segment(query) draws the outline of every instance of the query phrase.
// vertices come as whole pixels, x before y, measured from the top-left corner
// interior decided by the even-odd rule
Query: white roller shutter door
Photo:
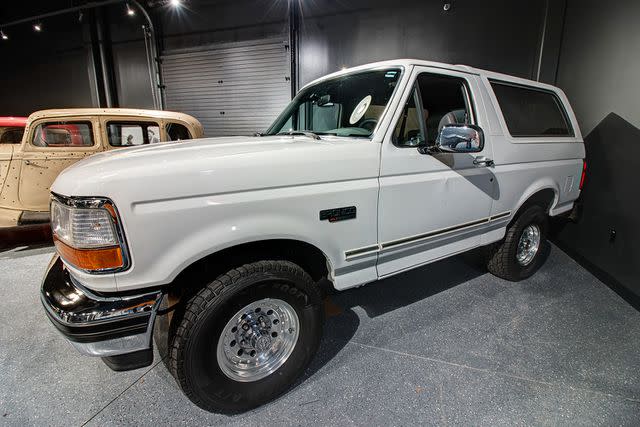
[[[290,67],[288,46],[284,40],[280,38],[257,41],[233,43],[209,46],[196,49],[166,52],[162,59],[162,66],[165,88],[166,109],[190,114],[200,120],[203,125],[206,136],[247,135],[266,130],[290,100]]]

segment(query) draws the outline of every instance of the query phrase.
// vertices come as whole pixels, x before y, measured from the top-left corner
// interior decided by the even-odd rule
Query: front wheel
[[[522,212],[508,228],[505,237],[502,241],[495,243],[487,248],[487,268],[492,274],[510,281],[518,281],[529,277],[537,271],[544,261],[544,248],[549,244],[546,240],[547,224],[547,214],[541,206],[533,205]]]
[[[191,298],[185,306],[172,338],[169,363],[172,372],[184,392],[195,404],[209,411],[230,413],[244,411],[271,400],[285,391],[302,374],[316,352],[321,338],[323,315],[320,292],[308,274],[295,264],[287,261],[259,261],[230,271],[215,280]]]

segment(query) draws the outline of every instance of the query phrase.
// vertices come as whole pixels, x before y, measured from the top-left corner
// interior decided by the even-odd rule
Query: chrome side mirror
[[[437,150],[442,152],[463,153],[470,153],[483,151],[484,145],[484,135],[482,129],[476,125],[466,124],[448,124],[441,129],[437,137],[435,146]]]

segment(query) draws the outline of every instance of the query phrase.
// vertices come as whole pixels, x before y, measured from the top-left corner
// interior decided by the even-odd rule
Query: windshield
[[[320,82],[304,89],[296,96],[281,115],[266,133],[268,136],[283,133],[307,131],[320,135],[331,135],[369,138],[370,137],[391,97],[399,79],[401,70],[396,68],[361,72],[338,77]]]

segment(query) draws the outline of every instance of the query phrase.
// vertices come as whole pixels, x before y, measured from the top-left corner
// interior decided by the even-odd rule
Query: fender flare
[[[559,198],[559,189],[556,183],[550,179],[545,178],[540,180],[536,181],[529,185],[518,201],[513,211],[512,220],[515,219],[525,205],[538,194],[546,190],[551,190],[553,193],[553,198],[550,204],[546,207],[548,213],[557,205]]]

